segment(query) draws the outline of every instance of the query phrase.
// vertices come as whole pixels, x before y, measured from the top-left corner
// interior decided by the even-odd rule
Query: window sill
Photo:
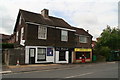
[[[47,61],[45,60],[36,60],[39,61]]]
[[[68,61],[66,60],[58,60],[61,61]]]
[[[48,38],[37,38],[41,40],[46,40]]]

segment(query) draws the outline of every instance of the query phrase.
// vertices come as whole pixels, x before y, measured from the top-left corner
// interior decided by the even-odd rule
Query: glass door
[[[29,62],[30,64],[34,64],[35,62],[35,50],[37,49],[33,48],[30,48],[29,51]]]

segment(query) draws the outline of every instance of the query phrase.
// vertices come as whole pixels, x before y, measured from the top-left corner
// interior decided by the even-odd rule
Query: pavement
[[[90,64],[88,65],[97,64],[99,63],[86,63],[84,64],[36,64],[22,65],[17,65],[7,66],[3,65],[2,67],[2,71],[0,73],[4,74],[15,73],[28,72],[32,71],[36,71],[47,70],[54,69],[67,68],[75,67],[75,65],[82,65],[80,66],[85,65],[86,65]],[[105,63],[115,63],[113,62],[102,62]]]
[[[0,73],[4,74],[13,73],[28,72],[32,71],[45,70],[54,69],[65,68],[72,67],[72,65],[70,66],[67,65],[69,64],[64,64],[64,67],[63,64],[30,64],[28,65],[21,65],[7,66],[3,65],[2,68],[2,72],[0,72]]]

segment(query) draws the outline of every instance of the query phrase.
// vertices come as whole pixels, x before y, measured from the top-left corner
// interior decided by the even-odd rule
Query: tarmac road
[[[106,63],[92,64],[88,64],[84,65],[80,64],[74,65],[75,64],[71,64],[75,66],[66,68],[55,69],[43,70],[39,71],[27,72],[18,73],[10,74],[5,74],[1,77],[6,78],[58,78],[67,79],[69,80],[71,78],[118,78],[118,63],[116,62],[108,62]],[[63,66],[65,66],[64,64]]]

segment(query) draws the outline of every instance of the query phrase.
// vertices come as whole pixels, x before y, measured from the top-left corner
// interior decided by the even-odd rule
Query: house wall
[[[73,47],[75,44],[75,40],[74,40],[75,38],[74,33],[76,32],[68,31],[68,41],[67,42],[63,41],[61,41],[61,29],[51,28],[52,27],[47,27],[47,39],[46,40],[42,39],[38,39],[38,26],[36,25],[28,24],[27,29],[27,33],[26,40],[25,44],[28,46],[41,46],[39,45],[43,46],[47,46],[62,47]]]
[[[27,29],[26,40],[25,44],[28,46],[54,46],[55,45],[54,41],[55,43],[55,36],[54,38],[55,33],[54,32],[54,28],[49,28],[48,26],[47,31],[47,39],[38,39],[38,27],[39,26],[35,25],[28,24]]]
[[[20,17],[21,16],[21,24],[19,24],[19,20],[16,22],[16,25],[17,27],[16,27],[16,31],[14,31],[15,38],[14,38],[15,40],[14,40],[15,41],[15,47],[17,47],[21,45],[21,40],[24,40],[24,43],[26,41],[26,37],[27,35],[26,35],[26,32],[27,32],[27,24],[25,22],[24,19],[22,15],[18,15],[18,17]],[[21,29],[22,27],[24,28],[24,31],[23,31],[24,33],[23,33],[23,39],[21,39]],[[16,41],[16,33],[18,32],[18,41]],[[19,18],[18,19],[19,19]]]
[[[74,47],[85,48],[91,48],[92,46],[91,45],[92,41],[92,37],[90,36],[87,37],[87,43],[80,43],[79,41],[79,37],[80,36],[76,35],[76,41],[75,39],[76,43],[76,46]],[[86,36],[87,36],[87,35],[86,34]]]
[[[67,42],[65,41],[61,41],[61,29],[56,29],[56,35],[55,44],[56,42],[55,46],[58,47],[71,47],[75,46],[75,32],[69,31],[68,32],[68,41]]]

